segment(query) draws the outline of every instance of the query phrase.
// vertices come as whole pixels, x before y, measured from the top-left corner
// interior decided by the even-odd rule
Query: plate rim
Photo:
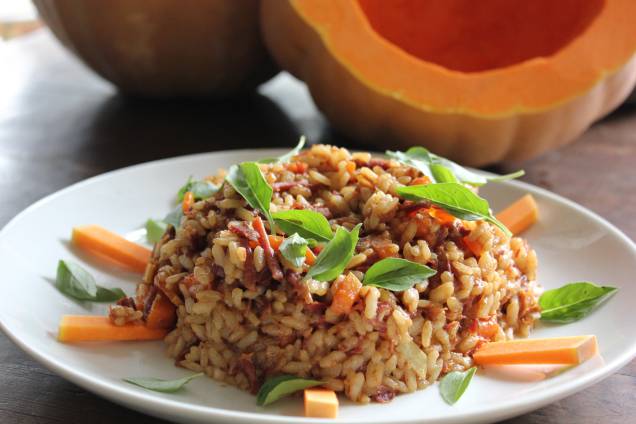
[[[198,420],[208,419],[233,420],[240,422],[282,423],[325,422],[344,424],[378,423],[387,421],[382,419],[352,418],[323,419],[229,410],[211,406],[203,406],[157,396],[152,393],[111,383],[96,375],[89,374],[65,365],[58,359],[27,344],[5,324],[0,311],[0,328],[11,341],[40,364],[67,380],[92,393],[129,408],[159,417],[189,417]],[[479,411],[458,412],[451,416],[435,418],[435,422],[442,423],[463,422],[467,420],[478,422],[504,419],[525,413],[555,402],[582,390],[612,375],[636,356],[636,341],[633,341],[629,349],[620,353],[616,359],[600,368],[589,371],[576,380],[551,387],[522,400],[513,399],[504,402],[480,407]],[[185,162],[211,156],[258,155],[275,155],[289,151],[285,148],[246,148],[203,152],[164,158],[122,167],[81,180],[40,198],[12,218],[0,231],[0,239],[27,214],[62,195],[119,174],[160,166],[167,163]],[[616,226],[595,212],[565,197],[529,183],[516,180],[497,183],[522,189],[574,209],[599,224],[636,254],[636,244]],[[395,419],[390,423],[409,424],[421,423],[425,416],[405,419]],[[371,154],[382,154],[371,150]]]

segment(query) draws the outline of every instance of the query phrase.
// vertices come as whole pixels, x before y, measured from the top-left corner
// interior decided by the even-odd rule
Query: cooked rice
[[[466,369],[472,365],[471,354],[484,342],[527,335],[538,316],[536,275],[537,257],[522,238],[507,239],[500,230],[487,222],[467,223],[458,219],[450,226],[443,226],[424,209],[417,210],[396,195],[396,188],[422,176],[417,170],[392,160],[373,158],[367,153],[350,154],[346,149],[316,144],[286,164],[260,165],[264,176],[274,189],[271,210],[312,209],[325,215],[334,229],[338,224],[350,229],[363,222],[355,253],[343,274],[333,282],[300,281],[305,270],[294,269],[278,254],[277,259],[285,274],[284,282],[273,281],[264,250],[260,246],[252,248],[244,233],[249,233],[254,212],[228,183],[210,199],[197,202],[182,220],[180,228],[168,232],[157,246],[137,294],[144,298],[153,285],[177,306],[177,326],[166,336],[167,352],[177,365],[198,372],[203,371],[210,377],[255,393],[267,376],[283,373],[320,379],[329,387],[360,403],[390,401],[395,395],[425,388],[449,371]],[[350,314],[338,315],[330,309],[334,288],[347,278],[362,280],[365,270],[384,257],[400,257],[436,268],[438,274],[401,293],[362,285]],[[477,256],[466,247],[464,236],[482,246],[482,252]],[[222,174],[210,179],[222,183]]]

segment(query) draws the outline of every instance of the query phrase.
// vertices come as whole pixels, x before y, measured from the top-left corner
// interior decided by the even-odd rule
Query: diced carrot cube
[[[322,418],[337,418],[339,405],[338,398],[333,390],[311,388],[311,389],[304,389],[304,399],[305,417]]]
[[[358,279],[353,273],[349,272],[344,278],[344,279],[336,281],[332,303],[330,307],[333,313],[340,314],[349,313],[358,295],[358,293],[362,285]]]

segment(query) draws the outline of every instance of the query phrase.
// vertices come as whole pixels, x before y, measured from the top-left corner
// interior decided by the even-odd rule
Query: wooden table
[[[214,150],[251,147],[291,146],[301,133],[316,141],[328,141],[353,148],[362,147],[332,131],[312,104],[304,87],[286,75],[280,76],[249,97],[225,102],[187,101],[152,101],[127,99],[78,63],[54,41],[48,32],[40,31],[0,46],[0,227],[36,200],[72,183],[103,172],[141,162],[178,155]],[[506,171],[522,166],[527,172],[524,180],[547,188],[590,208],[611,221],[634,240],[636,232],[636,106],[625,107],[592,128],[576,143],[527,163],[504,165],[495,170]],[[133,423],[160,422],[106,401],[62,379],[36,363],[0,333],[0,423]],[[573,396],[509,422],[522,423],[608,423],[625,424],[636,420],[636,365],[636,360],[606,380]],[[3,280],[2,284],[20,284]]]

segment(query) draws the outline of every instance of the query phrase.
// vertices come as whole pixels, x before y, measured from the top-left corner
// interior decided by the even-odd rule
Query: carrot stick
[[[501,222],[515,235],[519,234],[527,229],[535,223],[538,219],[538,208],[536,202],[531,194],[527,194],[522,197],[497,214],[496,218]]]
[[[83,250],[108,258],[131,270],[138,272],[143,273],[151,255],[151,250],[130,241],[97,225],[87,225],[73,228],[72,235],[72,244]]]
[[[563,337],[540,339],[523,339],[508,341],[487,343],[478,349],[472,357],[477,365],[498,364],[579,364],[595,355],[598,349],[595,336],[591,335]]]
[[[194,203],[195,199],[194,198],[194,194],[189,191],[184,194],[184,196],[182,204],[182,209],[183,213],[187,213],[192,207]]]
[[[153,329],[141,324],[129,324],[122,326],[115,326],[107,316],[100,316],[64,315],[60,321],[58,339],[59,341],[64,342],[97,341],[122,341],[145,340],[160,340],[167,334],[167,330],[163,329]]]

